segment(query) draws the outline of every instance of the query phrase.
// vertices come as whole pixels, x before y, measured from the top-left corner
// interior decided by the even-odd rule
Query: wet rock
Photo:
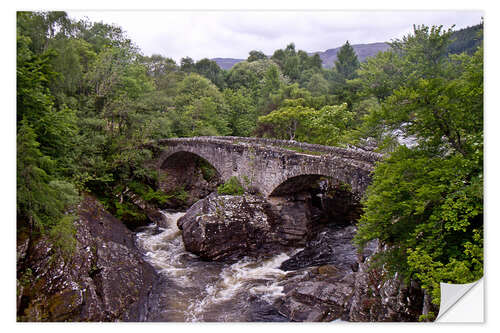
[[[283,283],[285,296],[280,300],[279,312],[294,321],[307,321],[312,319],[320,321],[330,321],[340,319],[346,321],[416,321],[422,312],[423,302],[423,294],[420,288],[413,282],[408,286],[404,284],[399,276],[387,277],[387,272],[371,268],[370,263],[371,257],[377,250],[377,242],[369,243],[363,255],[358,255],[356,249],[352,244],[352,238],[356,232],[353,226],[339,227],[330,226],[319,230],[318,234],[308,242],[305,249],[283,263],[281,268],[290,271]],[[303,272],[298,274],[293,272]]]
[[[355,226],[346,227],[328,226],[318,231],[314,238],[307,242],[306,247],[301,251],[283,263],[280,268],[287,271],[291,270],[295,270],[312,266],[319,266],[332,264],[344,270],[348,271],[352,270],[352,266],[356,264],[357,260],[356,249],[352,243],[352,239],[355,233]]]
[[[286,245],[301,246],[305,245],[307,238],[311,231],[311,195],[308,193],[297,193],[297,194],[280,197],[271,197],[269,200],[277,216],[279,216],[281,221],[278,232],[281,237],[281,243]]]
[[[281,314],[275,306],[264,301],[260,300],[252,300],[250,307],[250,314],[248,320],[252,322],[289,322],[290,320],[285,316]]]
[[[321,321],[328,314],[328,309],[318,304],[314,305],[305,304],[292,299],[288,301],[283,303],[279,308],[279,313],[290,319],[291,321],[302,322],[310,322]]]
[[[262,197],[249,195],[241,196],[219,196],[214,193],[208,197],[199,201],[189,209],[187,213],[179,219],[178,226],[182,231],[182,235],[186,250],[196,254],[205,259],[217,260],[251,254],[271,244],[278,243],[278,235],[275,230],[280,221],[272,210],[270,205]]]
[[[18,321],[141,321],[148,311],[147,297],[156,284],[157,276],[152,267],[144,261],[135,246],[133,235],[120,221],[104,210],[102,206],[93,198],[86,196],[78,209],[79,218],[75,221],[76,233],[76,247],[71,255],[63,255],[48,239],[43,237],[34,241],[22,265],[19,283],[23,286],[17,290],[21,293],[21,300],[18,309]]]
[[[375,270],[369,267],[369,259],[360,264],[360,268],[355,277],[354,291],[348,318],[351,321],[417,321],[422,312],[423,304],[423,292],[414,281],[407,286],[397,274],[389,278],[386,272],[380,269]]]
[[[336,270],[327,275],[323,274],[314,276],[305,277],[301,280],[297,280],[285,286],[286,294],[282,301],[280,311],[294,321],[309,321],[312,317],[316,321],[329,321],[341,318],[349,307],[351,297],[354,283],[352,274]],[[308,311],[312,312],[309,315]]]

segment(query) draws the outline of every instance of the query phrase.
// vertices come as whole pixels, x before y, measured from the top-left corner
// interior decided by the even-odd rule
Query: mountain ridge
[[[382,42],[375,42],[377,43],[357,44],[351,45],[357,55],[359,60],[362,62],[368,57],[375,56],[378,52],[387,50],[390,47],[388,43]],[[308,52],[308,55],[320,54],[319,55],[325,68],[330,68],[334,66],[334,62],[337,58],[336,56],[338,52],[342,46],[337,47],[329,49],[322,51]],[[229,58],[218,57],[210,59],[217,63],[223,70],[228,70],[238,63],[246,60],[247,59]]]
[[[483,39],[482,35],[483,23],[481,23],[454,31],[451,37],[452,41],[448,48],[448,52],[454,54],[465,52],[471,55],[477,48]],[[376,43],[357,44],[351,45],[357,55],[360,62],[364,61],[369,57],[375,56],[378,52],[387,50],[391,47],[388,42],[374,42]],[[319,54],[324,68],[332,68],[337,57],[338,52],[342,46],[339,47],[328,49],[324,51],[308,52],[309,55]],[[246,59],[228,58],[218,57],[220,58],[212,58],[221,68],[227,70],[239,62],[247,60]]]

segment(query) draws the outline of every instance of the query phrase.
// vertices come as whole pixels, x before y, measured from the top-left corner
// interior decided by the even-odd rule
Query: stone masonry
[[[223,182],[235,175],[245,187],[254,189],[266,197],[273,196],[273,192],[284,182],[294,177],[313,175],[330,177],[335,181],[349,185],[353,194],[362,196],[371,180],[371,175],[375,162],[380,161],[383,155],[359,149],[348,149],[273,139],[232,137],[194,137],[190,138],[182,138],[162,139],[157,142],[161,149],[161,153],[156,163],[156,168],[160,171],[168,165],[170,157],[176,153],[187,152],[200,156],[207,161],[217,170]]]

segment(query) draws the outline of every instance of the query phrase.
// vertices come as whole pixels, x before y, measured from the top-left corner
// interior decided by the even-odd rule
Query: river
[[[175,213],[163,212],[169,220],[167,228],[148,227],[137,234],[137,244],[147,260],[164,278],[167,282],[161,293],[163,308],[158,310],[155,320],[180,322],[209,321],[223,322],[228,321],[288,321],[282,316],[272,307],[273,302],[283,296],[283,284],[287,273],[279,268],[282,263],[302,249],[297,249],[275,255],[270,257],[257,259],[246,257],[232,264],[228,263],[205,261],[184,249],[181,231],[177,227],[177,221],[184,213]]]

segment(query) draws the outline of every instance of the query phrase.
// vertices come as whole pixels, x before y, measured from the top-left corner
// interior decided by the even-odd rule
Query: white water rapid
[[[163,212],[168,219],[168,228],[149,227],[143,231],[137,234],[137,242],[149,263],[169,281],[161,295],[165,305],[160,318],[165,321],[248,321],[253,320],[252,312],[259,311],[263,304],[271,304],[278,298],[283,295],[283,287],[279,284],[287,273],[277,267],[300,249],[263,259],[244,258],[233,264],[204,261],[184,249],[181,232],[177,227],[177,220],[185,213],[173,213]]]

